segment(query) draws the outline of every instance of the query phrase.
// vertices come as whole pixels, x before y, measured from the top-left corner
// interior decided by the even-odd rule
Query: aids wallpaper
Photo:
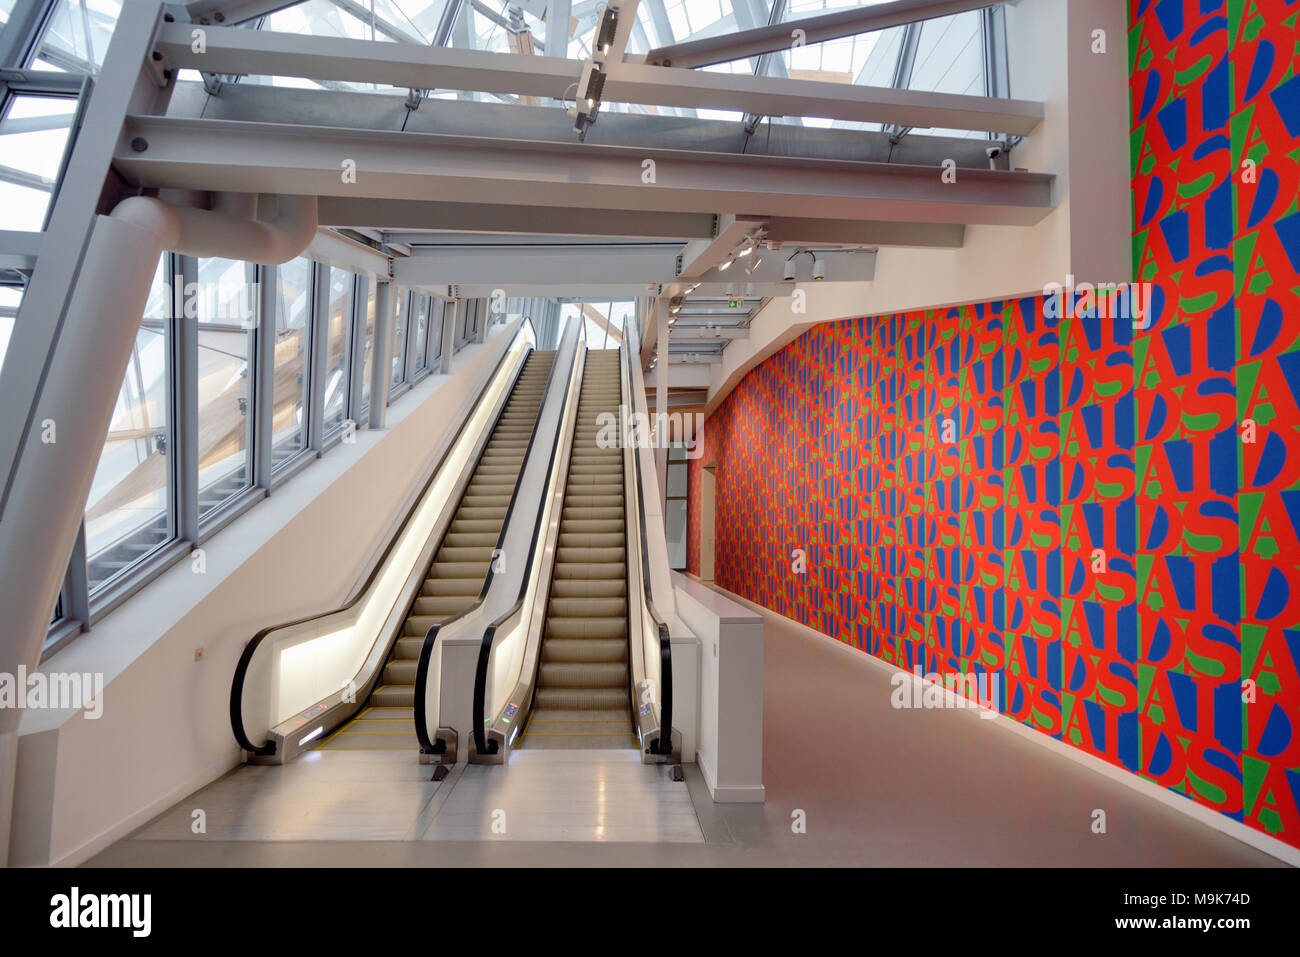
[[[815,327],[752,370],[706,422],[704,464],[717,464],[715,577],[719,585],[901,667],[982,675],[1000,712],[1293,845],[1300,846],[1300,222],[1299,0],[1135,0],[1130,5],[1133,254],[1136,277],[1154,283],[1150,325],[1092,316],[1054,318],[1043,296],[840,321]],[[699,570],[699,459],[691,461],[688,568]]]

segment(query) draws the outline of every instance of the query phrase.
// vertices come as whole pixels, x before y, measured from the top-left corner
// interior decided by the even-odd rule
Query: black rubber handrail
[[[491,562],[478,598],[470,607],[445,622],[431,626],[422,645],[416,674],[414,715],[415,729],[422,753],[445,754],[445,743],[434,739],[430,734],[424,702],[427,689],[428,671],[437,636],[441,628],[447,627],[471,614],[481,607],[487,596],[495,573],[495,562]],[[534,425],[496,544],[495,555],[501,552],[510,526],[510,522],[536,438],[537,425],[545,408],[558,364],[559,350],[552,364]]]
[[[428,479],[413,501],[384,550],[375,562],[364,584],[347,603],[329,611],[309,615],[262,629],[246,645],[237,664],[232,685],[230,704],[230,714],[233,732],[239,746],[244,750],[257,755],[272,755],[276,748],[271,740],[260,746],[252,744],[248,737],[242,721],[242,696],[248,668],[257,649],[268,634],[278,630],[346,611],[354,606],[369,589],[422,501],[473,417],[473,409],[477,404],[477,398],[470,406],[455,435],[432,470]],[[509,356],[510,348],[508,344],[487,381],[495,379]],[[512,382],[511,391],[526,362],[526,357]],[[516,335],[523,331],[522,324]]]
[[[661,689],[659,738],[649,743],[649,750],[651,754],[672,755],[672,675],[670,634],[667,625],[660,617],[654,607],[650,574],[645,526],[645,504],[638,438],[633,454],[637,492],[638,523],[641,551],[642,576],[646,607],[656,625],[660,649]],[[625,355],[630,399],[635,400],[634,381],[631,353],[631,339],[625,339]]]
[[[473,698],[474,743],[478,754],[494,754],[498,751],[496,740],[487,740],[486,729],[488,718],[486,714],[486,683],[491,651],[498,628],[521,609],[526,597],[530,574],[539,549],[537,544],[547,503],[550,497],[544,493],[540,498],[532,539],[533,545],[529,551],[516,601],[509,609],[486,627],[480,646],[477,662]],[[563,407],[555,432],[550,460],[554,462],[558,451],[564,413]],[[578,354],[575,349],[574,363],[578,362]]]

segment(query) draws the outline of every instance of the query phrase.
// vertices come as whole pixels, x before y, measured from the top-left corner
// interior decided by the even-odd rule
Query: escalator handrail
[[[417,738],[424,753],[443,753],[445,746],[430,735],[424,703],[427,690],[428,671],[439,631],[456,623],[478,610],[487,598],[495,573],[495,561],[489,563],[488,572],[477,599],[471,606],[447,621],[431,626],[422,645],[416,673],[414,719]],[[493,554],[501,554],[510,526],[510,522],[532,452],[537,432],[537,425],[545,409],[559,361],[559,350],[557,350],[547,380],[532,431],[502,524]],[[517,378],[511,389],[512,394]]]
[[[521,580],[520,590],[516,600],[508,610],[486,626],[480,645],[476,668],[472,713],[474,728],[473,735],[477,754],[493,754],[498,751],[495,739],[489,742],[486,732],[488,717],[486,713],[486,683],[492,648],[497,630],[523,607],[526,598],[531,571],[539,550],[538,545],[546,505],[550,497],[544,493],[540,498],[532,538],[533,546],[529,551]],[[557,422],[550,460],[553,463],[558,452],[563,413],[561,409],[561,422]],[[574,363],[578,361],[578,354],[575,350]]]
[[[383,551],[374,562],[364,583],[346,603],[334,609],[309,615],[267,627],[256,633],[243,649],[234,674],[230,702],[230,715],[234,736],[242,749],[256,755],[274,754],[275,746],[272,740],[260,746],[254,745],[249,739],[243,724],[242,701],[245,680],[254,655],[265,638],[273,632],[348,611],[368,592],[418,508],[472,419],[474,408],[481,397],[480,393],[471,401],[455,434],[430,472],[429,477],[412,502]],[[511,349],[508,344],[485,382],[490,383],[496,378],[509,356]],[[527,355],[515,377],[516,382],[526,363]],[[530,319],[524,320],[534,329],[534,341],[537,333]],[[525,331],[522,322],[516,336]]]
[[[668,626],[656,608],[653,599],[645,524],[645,500],[638,438],[633,450],[634,469],[637,494],[637,512],[636,517],[640,543],[643,587],[646,607],[655,626],[659,642],[660,658],[660,716],[659,739],[649,743],[650,754],[672,754],[672,684],[671,641]],[[635,400],[634,380],[631,353],[631,337],[624,339],[625,367],[628,378],[629,399]]]

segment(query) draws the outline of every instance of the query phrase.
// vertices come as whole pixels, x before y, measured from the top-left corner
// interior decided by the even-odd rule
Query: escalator
[[[430,628],[443,624],[473,607],[480,599],[545,395],[556,355],[555,351],[531,351],[476,466],[444,537],[434,555],[417,596],[412,603],[376,686],[358,715],[317,746],[321,749],[419,749],[413,715],[418,658]]]
[[[631,715],[626,521],[623,450],[615,442],[603,449],[598,443],[600,414],[609,412],[617,419],[622,394],[618,351],[591,350],[586,355],[549,596],[547,600],[536,689],[529,719],[515,746],[529,748],[586,749],[639,747]]]

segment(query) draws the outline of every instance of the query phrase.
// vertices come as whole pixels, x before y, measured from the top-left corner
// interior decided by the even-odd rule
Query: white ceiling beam
[[[390,84],[399,88],[470,90],[491,93],[563,98],[581,72],[580,62],[557,57],[518,55],[423,45],[286,34],[240,29],[209,27],[204,53],[193,51],[189,24],[163,24],[157,46],[172,66],[224,74],[265,74],[323,80]],[[612,62],[601,98],[606,102],[727,110],[774,116],[804,116],[887,123],[915,128],[949,128],[1026,135],[1041,122],[1044,107],[1037,102],[670,68]]]
[[[964,242],[965,226],[957,223],[932,223],[835,220],[813,219],[797,217],[773,217],[766,221],[768,239],[784,244],[809,246],[826,245],[880,247],[960,248]]]
[[[937,167],[557,143],[364,130],[308,129],[292,125],[135,116],[128,119],[114,165],[129,183],[140,186],[283,193],[411,201],[480,202],[580,208],[585,205],[598,208],[842,219],[1030,225],[1040,221],[1052,210],[1052,175],[1036,173],[977,169],[960,170],[953,183],[944,183]],[[658,180],[649,186],[641,179],[646,159],[655,161]],[[340,173],[355,167],[355,183]]]
[[[749,335],[748,328],[728,327],[716,327],[712,329],[701,327],[681,325],[686,317],[682,317],[670,333],[670,341],[675,342],[698,340],[724,340],[747,339]]]
[[[610,284],[649,283],[672,278],[677,249],[669,244],[649,247],[553,247],[547,246],[515,247],[415,248],[411,256],[394,263],[394,277],[401,282],[438,284],[442,283],[479,284],[485,283],[546,284],[562,285],[567,282]]]
[[[721,271],[715,268],[701,274],[699,278],[717,284],[733,283],[737,290],[743,291],[748,283],[784,283],[785,262],[794,255],[798,279],[811,279],[812,260],[807,253],[797,255],[796,247],[790,246],[775,252],[763,249],[757,250],[749,257],[739,260],[727,270]],[[868,281],[874,279],[876,256],[874,250],[853,250],[849,251],[817,251],[813,253],[816,259],[826,263],[826,281]],[[750,268],[755,270],[751,273],[745,271]]]
[[[704,275],[721,263],[732,257],[747,235],[755,232],[763,226],[764,220],[752,218],[738,218],[734,215],[729,214],[719,217],[717,236],[708,240],[696,240],[688,243],[682,252],[682,267],[679,274],[680,278],[693,279]]]
[[[458,298],[489,298],[499,290],[503,290],[507,298],[556,298],[568,300],[594,300],[607,302],[613,300],[632,300],[647,293],[645,283],[599,284],[577,280],[568,282],[555,281],[531,284],[514,282],[488,283],[467,283],[455,284]]]
[[[802,43],[808,45],[992,6],[1005,0],[895,0],[812,17],[797,18],[770,25],[666,45],[650,51],[646,57],[646,64],[690,68],[696,68],[789,49],[795,28],[803,31]]]
[[[336,196],[320,198],[319,217],[322,224],[344,226],[381,224],[401,237],[395,241],[418,243],[438,243],[438,233],[423,234],[404,230],[431,229],[491,234],[550,235],[571,237],[682,240],[712,236],[714,216],[707,213],[617,210],[583,207],[556,207],[365,198]]]

